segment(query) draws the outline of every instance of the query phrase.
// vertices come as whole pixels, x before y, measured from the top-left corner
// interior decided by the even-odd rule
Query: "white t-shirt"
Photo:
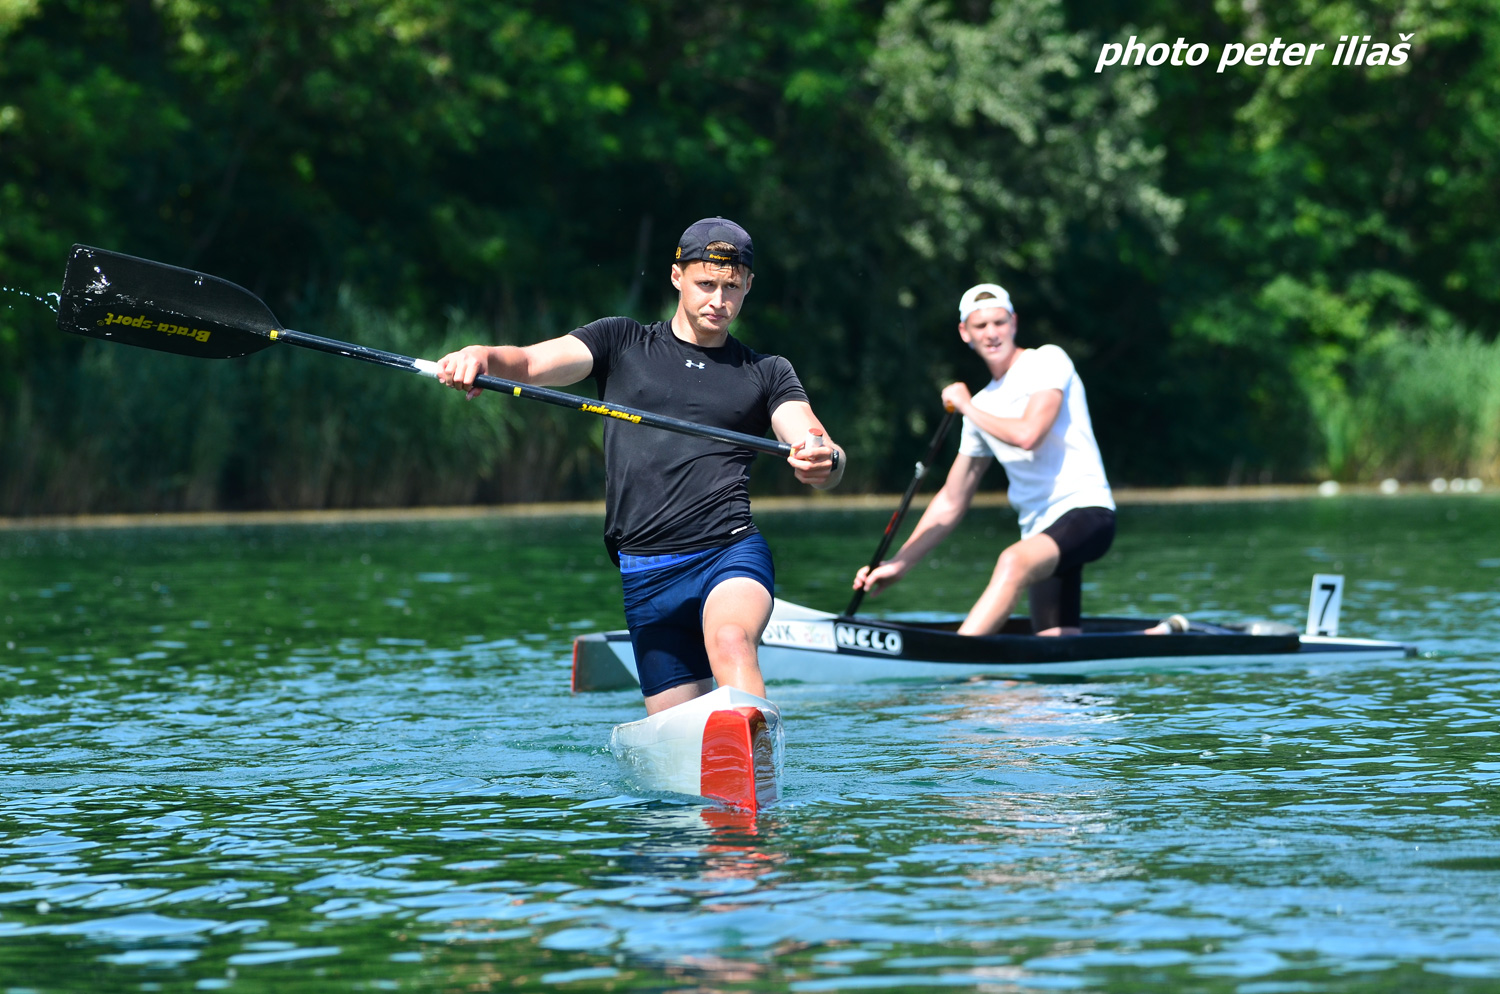
[[[1055,344],[1022,351],[1004,376],[991,382],[974,396],[974,405],[998,417],[1021,418],[1033,393],[1051,388],[1063,391],[1063,401],[1053,426],[1031,451],[1001,442],[965,417],[959,453],[971,457],[995,457],[1003,464],[1009,480],[1008,494],[1011,504],[1018,510],[1023,539],[1039,533],[1071,509],[1086,507],[1115,508],[1090,420],[1084,387],[1069,356]]]

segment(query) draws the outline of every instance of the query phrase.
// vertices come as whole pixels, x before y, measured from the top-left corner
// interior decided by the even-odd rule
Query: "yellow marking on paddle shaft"
[[[517,386],[513,388],[513,396],[521,397],[522,390],[522,386]]]
[[[586,412],[598,414],[629,421],[633,423],[638,423],[642,420],[640,415],[627,413],[615,410],[605,405],[583,402],[579,409]]]
[[[275,329],[272,329],[269,334],[269,338],[274,341],[278,339],[279,331]]]

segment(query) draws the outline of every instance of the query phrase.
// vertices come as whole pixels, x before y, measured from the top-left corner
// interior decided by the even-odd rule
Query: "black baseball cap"
[[[742,266],[752,270],[753,245],[749,234],[737,223],[721,217],[712,217],[697,221],[686,229],[680,238],[674,261],[680,264],[696,261],[703,261],[718,265],[733,266]],[[718,251],[708,252],[707,245],[716,242],[724,242],[733,247],[729,252]]]

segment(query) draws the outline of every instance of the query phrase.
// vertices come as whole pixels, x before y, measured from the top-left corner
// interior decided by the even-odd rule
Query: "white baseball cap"
[[[1008,292],[998,284],[982,283],[969,288],[961,297],[959,308],[961,321],[966,321],[969,315],[977,310],[993,307],[1003,307],[1014,315],[1014,309]],[[977,300],[980,294],[988,294],[989,298]]]

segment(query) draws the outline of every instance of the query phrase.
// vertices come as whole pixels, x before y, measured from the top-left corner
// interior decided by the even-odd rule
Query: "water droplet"
[[[46,307],[55,314],[60,303],[60,296],[56,293],[50,293],[43,295],[38,295],[18,288],[8,287],[0,287],[0,293],[12,293],[39,303]]]

